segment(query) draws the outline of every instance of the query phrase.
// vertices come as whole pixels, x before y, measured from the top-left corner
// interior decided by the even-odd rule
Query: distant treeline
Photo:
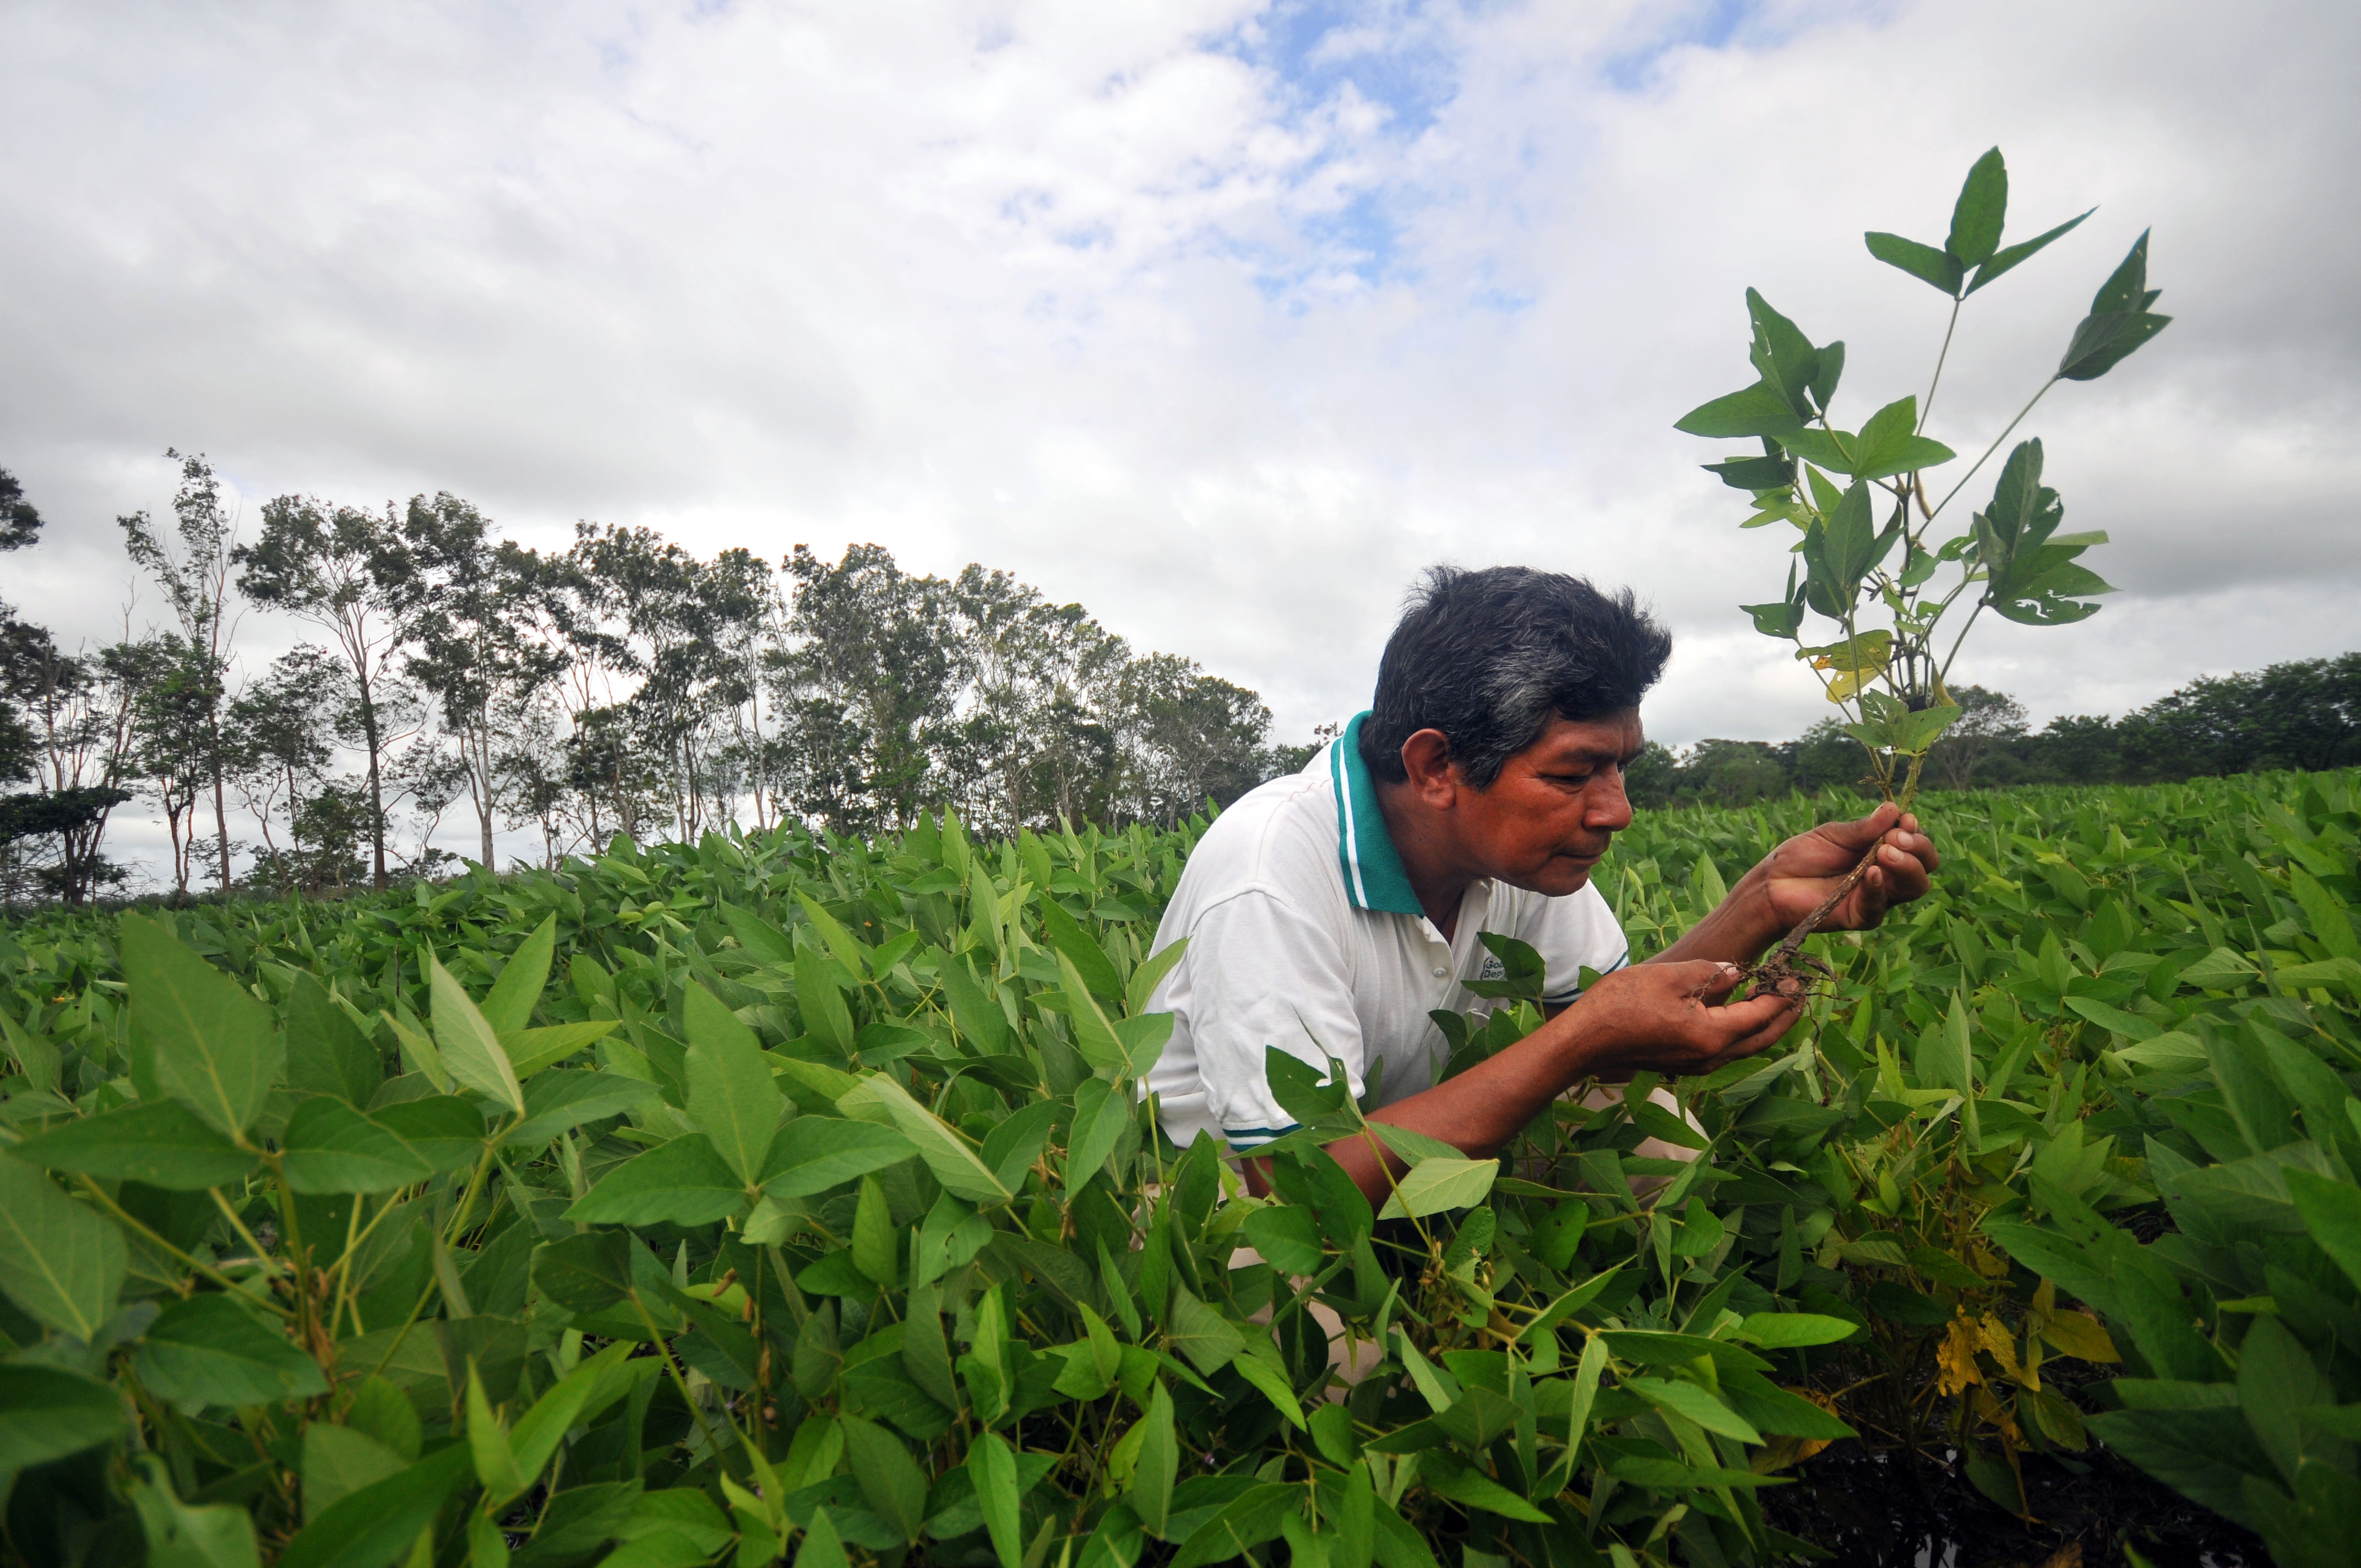
[[[1943,791],[2026,783],[2109,784],[2157,783],[2276,769],[2319,770],[2361,762],[2361,652],[2273,665],[2257,673],[2202,677],[2123,718],[2064,716],[2034,731],[2023,706],[2008,695],[1971,686],[1955,692],[1966,712],[1929,756],[1926,786]],[[1658,807],[1679,804],[1734,805],[1857,783],[1865,770],[1861,748],[1830,718],[1782,743],[1709,739],[1680,751],[1651,742],[1627,780],[1635,805]]]
[[[626,837],[694,841],[708,829],[791,821],[869,837],[950,806],[984,835],[1072,821],[1162,824],[1240,794],[1277,771],[1262,701],[1185,658],[1137,650],[1082,609],[979,565],[945,578],[906,572],[879,545],[852,544],[833,563],[798,544],[781,560],[734,548],[701,559],[650,530],[582,522],[569,549],[539,552],[505,538],[475,506],[447,492],[367,509],[290,494],[265,502],[247,527],[204,457],[170,454],[181,468],[168,519],[140,511],[118,519],[129,561],[168,616],[105,645],[69,648],[0,602],[0,904],[136,891],[106,844],[112,813],[136,800],[154,807],[169,829],[171,891],[313,891],[432,873],[456,859],[432,842],[446,816],[468,823],[475,858],[494,866],[496,831],[529,831],[542,864]],[[256,611],[300,623],[311,640],[258,669],[239,656],[236,635]],[[0,552],[34,546],[43,521],[13,477],[0,468]]]

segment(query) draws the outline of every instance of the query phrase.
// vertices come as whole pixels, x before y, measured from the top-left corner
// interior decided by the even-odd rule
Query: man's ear
[[[1439,730],[1430,728],[1416,731],[1404,741],[1400,754],[1408,777],[1406,783],[1422,803],[1436,809],[1448,808],[1455,801],[1463,781],[1451,753],[1448,739]]]

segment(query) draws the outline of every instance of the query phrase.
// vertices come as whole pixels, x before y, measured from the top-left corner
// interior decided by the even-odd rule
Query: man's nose
[[[1587,794],[1584,819],[1584,827],[1597,830],[1618,831],[1629,826],[1634,817],[1620,770],[1601,770],[1593,779]]]

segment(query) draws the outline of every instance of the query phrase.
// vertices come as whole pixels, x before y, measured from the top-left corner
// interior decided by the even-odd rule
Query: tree
[[[33,505],[25,499],[19,481],[6,468],[0,468],[0,554],[23,548],[35,543],[44,521]]]
[[[793,742],[807,748],[807,807],[838,831],[873,832],[906,825],[937,798],[934,745],[954,717],[961,671],[951,626],[949,586],[939,578],[905,575],[883,546],[851,545],[832,566],[798,543],[785,565],[794,586],[788,629],[794,641],[774,666],[774,686],[796,729]]]
[[[1954,790],[1970,789],[1977,765],[1987,758],[1997,746],[2020,739],[2026,733],[2027,716],[2023,705],[2008,695],[1971,685],[1950,689],[1961,712],[1931,748],[1929,762],[1943,787]]]
[[[492,538],[491,523],[473,505],[446,492],[412,498],[399,525],[404,573],[390,583],[390,599],[401,617],[401,638],[415,647],[405,667],[434,697],[452,740],[479,828],[480,864],[497,866],[492,837],[498,810],[500,726],[502,712],[558,675],[564,656],[528,635],[528,626],[514,608],[531,599],[541,579],[541,563],[533,552]]]
[[[1115,727],[1129,779],[1127,806],[1133,815],[1171,827],[1183,816],[1201,809],[1208,800],[1226,806],[1262,780],[1262,749],[1271,721],[1268,710],[1255,693],[1203,673],[1193,661],[1158,652],[1127,663],[1116,683]]]
[[[25,745],[14,776],[33,781],[35,793],[6,797],[18,831],[0,859],[5,898],[12,903],[36,884],[69,905],[80,905],[96,887],[123,880],[123,872],[105,860],[101,849],[113,807],[130,797],[124,786],[137,774],[136,703],[153,666],[137,645],[126,643],[83,658],[63,654],[45,630],[9,617],[0,622],[0,690],[16,713]],[[49,859],[27,860],[27,838],[54,836]],[[52,798],[71,804],[42,805]]]
[[[308,797],[335,755],[335,742],[350,738],[358,714],[350,672],[338,655],[306,644],[274,661],[265,676],[230,704],[228,729],[233,738],[233,774],[244,803],[259,825],[271,871],[256,868],[257,882],[277,880],[283,892],[316,885],[302,865],[300,836],[295,832]],[[272,831],[273,817],[283,808],[291,835],[290,850],[282,854]],[[379,795],[372,778],[368,795],[373,809]]]
[[[181,481],[172,504],[175,521],[170,535],[159,532],[145,510],[118,518],[132,562],[154,577],[179,623],[181,647],[175,663],[175,712],[202,719],[203,747],[194,762],[199,773],[210,779],[214,800],[221,890],[226,897],[231,883],[231,852],[225,811],[225,760],[221,726],[226,669],[236,625],[227,607],[236,534],[236,517],[224,503],[216,476],[203,455],[185,456],[169,448],[165,456],[181,464]]]
[[[290,494],[264,505],[260,537],[232,551],[241,571],[237,586],[249,600],[291,613],[324,629],[333,639],[350,674],[366,771],[373,883],[379,889],[387,886],[382,759],[401,737],[389,734],[382,709],[401,633],[396,598],[413,569],[390,505],[385,516]]]

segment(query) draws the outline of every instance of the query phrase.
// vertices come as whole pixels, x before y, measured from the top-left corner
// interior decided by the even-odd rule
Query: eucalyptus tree
[[[131,676],[134,765],[164,814],[170,847],[175,897],[184,900],[196,875],[199,807],[208,784],[227,768],[220,744],[222,708],[219,669],[205,649],[170,630],[114,649],[118,664]]]
[[[0,554],[23,548],[36,542],[44,521],[36,508],[25,499],[21,484],[9,470],[0,467]]]
[[[113,808],[133,798],[125,785],[137,775],[134,700],[147,674],[135,645],[126,644],[84,656],[65,655],[45,629],[10,618],[0,623],[0,691],[17,713],[23,745],[11,775],[33,783],[35,789],[0,800],[13,826],[0,849],[0,897],[13,904],[38,887],[70,905],[80,905],[100,884],[121,880],[122,872],[106,861],[102,848]],[[53,839],[49,854],[35,859],[26,844],[31,839]]]
[[[510,707],[557,677],[565,664],[562,652],[532,636],[514,607],[529,599],[541,577],[542,562],[535,553],[493,536],[492,525],[473,504],[444,492],[412,498],[399,523],[403,572],[388,583],[404,641],[412,646],[403,667],[434,697],[478,824],[481,865],[497,867],[493,836],[498,813],[500,718]]]
[[[168,447],[165,456],[181,465],[181,483],[172,501],[173,523],[167,532],[144,510],[118,517],[131,561],[155,580],[180,627],[170,705],[175,725],[194,721],[203,747],[194,758],[199,784],[210,783],[216,831],[220,888],[225,897],[233,881],[225,799],[226,757],[221,721],[226,695],[225,679],[236,624],[229,605],[237,524],[236,511],[225,502],[218,478],[204,455],[184,455]],[[181,890],[186,892],[186,866],[175,858]]]
[[[828,793],[809,803],[839,830],[874,831],[908,824],[938,797],[934,747],[953,720],[961,674],[951,614],[950,585],[934,576],[905,574],[884,547],[873,544],[849,545],[840,562],[830,565],[799,543],[784,565],[794,585],[788,628],[792,641],[775,668],[774,680],[792,703],[800,742],[812,749],[812,780]]]
[[[246,808],[257,819],[265,849],[255,868],[256,883],[277,882],[284,893],[310,883],[302,861],[299,825],[308,798],[335,758],[336,743],[354,737],[360,714],[350,671],[336,652],[305,644],[273,661],[263,677],[240,693],[229,707],[233,776]],[[290,832],[290,847],[282,851],[273,830],[273,818],[283,812]],[[379,797],[377,779],[367,780],[372,816]]]
[[[1270,714],[1257,694],[1203,672],[1193,661],[1171,654],[1153,653],[1126,663],[1116,680],[1110,706],[1126,774],[1126,808],[1134,815],[1170,828],[1210,800],[1225,805],[1263,780]]]
[[[264,504],[260,536],[232,553],[241,570],[237,586],[249,600],[306,620],[328,633],[349,672],[360,747],[365,758],[373,883],[379,889],[388,885],[382,767],[387,751],[402,737],[390,733],[384,720],[385,685],[399,677],[394,663],[403,626],[398,609],[399,596],[415,569],[390,505],[384,514],[289,494]]]

